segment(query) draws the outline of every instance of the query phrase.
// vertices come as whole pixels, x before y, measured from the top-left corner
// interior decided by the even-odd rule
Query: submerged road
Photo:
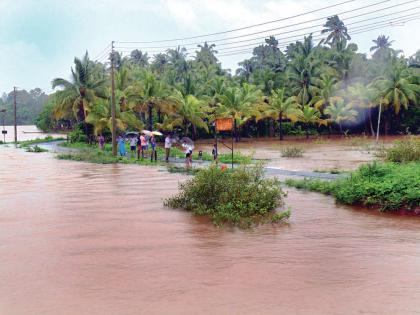
[[[273,167],[267,166],[265,169],[268,176],[296,177],[326,179],[331,180],[341,178],[345,175],[342,174],[335,174],[315,172],[308,171],[292,170],[283,169],[278,167]],[[41,147],[50,151],[48,152],[58,153],[77,152],[77,149],[64,147],[57,145],[64,141],[55,141],[53,142],[49,142],[38,144]],[[210,162],[206,161],[194,161],[192,166],[199,167],[210,165]],[[184,164],[184,160],[176,158],[171,158],[169,163],[178,164]]]

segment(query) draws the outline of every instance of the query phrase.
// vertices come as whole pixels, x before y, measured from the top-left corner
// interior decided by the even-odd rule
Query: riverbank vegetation
[[[104,147],[104,150],[100,150],[97,145],[85,143],[86,142],[63,142],[58,145],[60,146],[78,150],[74,152],[58,155],[62,159],[67,158],[77,160],[84,160],[85,157],[88,162],[98,161],[99,162],[103,156],[105,163],[116,163],[124,161],[124,163],[137,163],[131,158],[131,154],[129,144],[126,144],[127,157],[113,157],[111,144],[107,143]],[[238,164],[248,164],[252,162],[252,157],[248,155],[245,155],[239,152],[234,152],[233,157],[233,163]],[[209,162],[213,161],[213,156],[207,152],[202,152],[201,157],[198,152],[193,152],[193,161],[205,161]],[[176,147],[172,147],[170,153],[171,158],[183,160],[185,159],[185,153],[180,149]],[[218,154],[218,162],[223,163],[232,163],[232,154],[228,153]],[[165,155],[165,149],[159,146],[156,149],[158,160],[162,160]],[[147,157],[151,152],[150,150],[145,153]],[[94,160],[91,156],[95,156]]]
[[[244,137],[278,136],[280,140],[285,135],[302,135],[362,133],[373,136],[379,129],[380,133],[419,133],[420,111],[418,107],[420,72],[420,50],[410,58],[392,48],[392,42],[388,37],[381,35],[374,39],[371,58],[359,52],[357,44],[351,41],[351,34],[338,16],[327,18],[322,35],[326,38],[317,38],[309,34],[301,40],[281,46],[276,38],[271,36],[253,49],[251,57],[240,62],[235,74],[221,66],[215,44],[208,43],[199,44],[195,53],[190,55],[185,47],[170,48],[152,57],[140,50],[134,48],[129,54],[123,55],[117,51],[110,56],[116,67],[116,117],[118,134],[128,130],[156,129],[166,132],[174,132],[197,139],[214,137],[214,118],[234,117],[234,133],[237,141]],[[91,61],[87,53],[83,58],[75,58],[71,80],[57,78],[53,80],[53,88],[59,88],[49,99],[49,103],[40,117],[39,126],[43,128],[74,128],[79,125],[88,142],[93,139],[95,134],[103,134],[109,138],[111,117],[110,102],[110,64]]]
[[[406,163],[408,164],[385,163],[375,163],[364,165],[344,179],[332,181],[327,181],[316,179],[305,179],[301,180],[287,179],[285,182],[288,186],[329,194],[335,197],[338,202],[351,205],[360,205],[377,208],[381,211],[397,211],[402,210],[410,212],[417,211],[420,215],[420,163]]]
[[[52,142],[65,140],[63,139],[65,138],[55,138],[51,136],[48,136],[44,138],[38,138],[30,140],[19,141],[16,143],[20,146],[19,147],[25,148],[34,145],[42,143]]]
[[[305,179],[301,180],[289,179],[285,181],[286,185],[302,189],[333,195],[337,201],[347,204],[363,205],[369,207],[375,207],[382,211],[393,211],[404,210],[410,212],[420,213],[420,138],[412,136],[401,141],[397,141],[390,147],[381,149],[381,156],[385,162],[374,162],[370,164],[362,165],[358,170],[347,175],[345,178],[334,181],[327,181],[316,179]]]
[[[201,170],[192,178],[180,184],[179,188],[180,192],[176,195],[166,200],[165,205],[172,208],[180,208],[190,211],[196,215],[207,216],[211,218],[214,224],[219,226],[225,224],[243,227],[249,227],[255,224],[271,222],[277,223],[286,219],[290,216],[290,211],[277,212],[276,210],[282,205],[285,194],[281,189],[278,180],[264,178],[264,170],[261,164],[254,166],[243,166],[233,169],[222,169],[216,166],[212,166]]]

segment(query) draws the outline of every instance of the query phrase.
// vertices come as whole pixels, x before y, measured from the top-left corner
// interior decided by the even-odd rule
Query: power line
[[[111,44],[108,44],[93,60],[98,60],[100,57],[101,56],[105,53],[109,52],[110,50],[110,48]]]
[[[419,6],[412,8],[393,13],[383,15],[357,21],[347,24],[348,25],[353,25],[373,20],[380,19],[397,14],[402,13],[416,9],[420,8]],[[230,49],[235,48],[248,47],[250,46],[255,47],[255,45],[261,44],[262,39],[266,39],[267,37],[262,37],[250,39],[251,40],[259,40],[256,44],[255,42],[237,46],[223,48],[218,50],[219,52]],[[382,23],[392,21],[396,19],[407,18],[419,12],[415,12],[408,15],[402,16],[397,16],[390,19],[380,21],[373,23],[365,24],[358,27],[365,27],[373,24],[377,26],[377,23]],[[302,36],[309,35],[315,33],[319,33],[322,31],[319,29],[314,31],[288,36],[277,40],[282,40],[294,38],[301,38]],[[284,32],[276,34],[271,34],[268,36],[277,36],[306,29],[323,26],[324,25],[315,25],[313,26],[299,29],[291,30],[293,31]],[[228,43],[223,44],[232,44],[242,42],[247,42],[244,40],[240,41]],[[158,51],[146,51],[149,53],[157,53],[162,51],[156,50]],[[128,50],[119,50],[122,52],[131,52]],[[349,18],[355,18],[359,16],[354,16]]]
[[[420,11],[407,15],[398,17],[395,17],[391,19],[380,21],[373,23],[366,24],[358,26],[352,29],[362,28],[373,25],[378,25],[379,22],[381,25],[385,25],[392,22],[398,21],[398,22],[402,19],[404,19],[412,17],[412,16],[420,13]],[[316,33],[321,33],[321,30],[317,30],[319,31],[309,33],[301,34],[298,36],[300,37]],[[243,45],[239,46],[236,46],[236,48],[245,47],[250,47],[250,45]],[[289,42],[292,43],[296,41],[294,40],[292,41]],[[235,48],[233,47],[229,47],[228,49]],[[255,45],[251,45],[251,47],[255,47]],[[368,20],[366,20],[362,22],[366,22]],[[292,37],[296,37],[298,35],[296,35]],[[350,23],[353,24],[357,24],[355,23]],[[288,38],[284,38],[282,39],[286,39]]]
[[[382,29],[385,27],[394,27],[397,25],[392,25],[392,23],[407,23],[411,21],[418,20],[420,19],[420,15],[416,15],[406,20],[401,20],[403,21],[398,20],[391,22],[387,22],[383,24],[379,24],[378,23],[376,27],[365,28],[357,27],[361,29],[359,29],[352,33],[351,36],[372,31],[373,30]],[[238,51],[225,52],[216,56],[220,57],[223,57],[237,55],[248,54],[253,52],[253,48],[249,48],[250,49],[236,50]],[[291,42],[282,44],[277,47],[282,48],[287,47],[290,43],[294,43],[294,41]],[[323,37],[321,36],[317,36],[312,39],[320,39]]]
[[[130,42],[126,41],[116,42],[117,43],[124,43],[128,44],[132,43],[139,44],[155,43],[162,42],[178,41],[198,38],[224,34],[238,31],[251,28],[269,24],[287,20],[317,12],[324,10],[342,5],[348,3],[356,1],[354,0],[350,0],[342,2],[332,5],[306,12],[296,15],[274,20],[261,23],[230,30],[212,33],[188,37],[169,39],[150,41],[134,41]],[[383,2],[392,1],[390,0],[382,1]]]
[[[328,15],[323,17],[301,22],[295,23],[288,25],[247,34],[224,38],[221,38],[209,41],[211,43],[221,42],[250,36],[253,35],[265,33],[270,32],[277,30],[291,27],[316,21],[324,20],[332,15]],[[195,46],[203,43],[201,42],[192,42],[188,43],[179,43],[175,45],[144,46],[140,46],[136,47],[142,49],[171,48],[175,46],[187,47],[188,46]],[[346,18],[349,19],[374,13],[392,8],[419,1],[420,0],[411,0],[405,2],[396,4],[391,6],[372,11],[358,15]],[[378,2],[353,9],[337,13],[334,15],[341,15],[361,10],[382,4],[392,0],[383,0]],[[116,42],[119,43],[142,43],[140,42]],[[131,48],[133,47],[122,46],[118,46],[118,48]],[[299,29],[301,30],[311,28],[309,27]],[[283,33],[290,33],[294,31],[288,31]],[[248,41],[252,39],[247,39],[242,41]],[[220,46],[225,44],[221,44],[217,44]],[[257,39],[256,37],[251,40]],[[278,35],[283,34],[282,32]],[[316,27],[315,25],[311,27]]]

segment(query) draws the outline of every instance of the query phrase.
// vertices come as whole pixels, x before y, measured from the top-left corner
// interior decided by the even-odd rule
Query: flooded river
[[[420,218],[384,215],[336,205],[331,198],[315,193],[306,193],[290,190],[287,202],[293,210],[289,225],[267,225],[248,231],[215,228],[206,219],[194,217],[185,212],[163,208],[162,199],[176,192],[178,182],[185,177],[154,168],[125,165],[99,165],[57,160],[47,153],[36,154],[0,145],[0,315],[16,315],[179,314],[420,314]]]

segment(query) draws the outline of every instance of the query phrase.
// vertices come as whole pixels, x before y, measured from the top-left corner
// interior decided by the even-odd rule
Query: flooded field
[[[163,208],[162,200],[177,191],[177,184],[186,178],[157,168],[123,165],[100,165],[57,160],[48,153],[36,154],[0,145],[0,314],[11,315],[41,314],[45,315],[148,314],[420,314],[420,218],[388,215],[335,204],[333,199],[316,193],[305,193],[290,189],[287,204],[293,208],[289,225],[266,225],[247,231],[226,228],[218,229],[203,218],[194,217],[185,212]]]
[[[355,170],[362,164],[375,160],[373,148],[377,144],[373,138],[356,136],[347,138],[336,136],[330,138],[324,136],[321,138],[312,138],[307,140],[303,137],[297,138],[286,138],[282,142],[276,138],[244,139],[238,143],[234,143],[234,150],[248,155],[251,154],[254,158],[265,160],[268,166],[298,171],[326,171],[334,169],[338,169],[342,171]],[[303,157],[299,158],[286,158],[281,156],[281,150],[288,147],[298,147],[304,150]],[[214,141],[212,140],[203,140],[197,146],[197,150],[201,150],[210,152]],[[380,145],[386,145],[395,140],[403,139],[405,137],[392,137],[382,137],[380,141]],[[221,153],[226,153],[230,151],[222,145],[218,145]],[[226,145],[231,145],[231,139],[225,139]]]
[[[48,134],[43,132],[34,125],[20,125],[18,126],[17,127],[17,140],[20,141],[30,140],[38,138],[44,138],[47,136],[51,136],[55,138],[61,137],[65,137],[65,135],[61,134]],[[3,135],[0,135],[0,140],[2,141],[5,139],[6,142],[13,142],[14,140],[14,126],[5,126],[5,131],[6,129],[7,133],[4,138]],[[0,130],[3,130],[3,126],[0,126]]]

